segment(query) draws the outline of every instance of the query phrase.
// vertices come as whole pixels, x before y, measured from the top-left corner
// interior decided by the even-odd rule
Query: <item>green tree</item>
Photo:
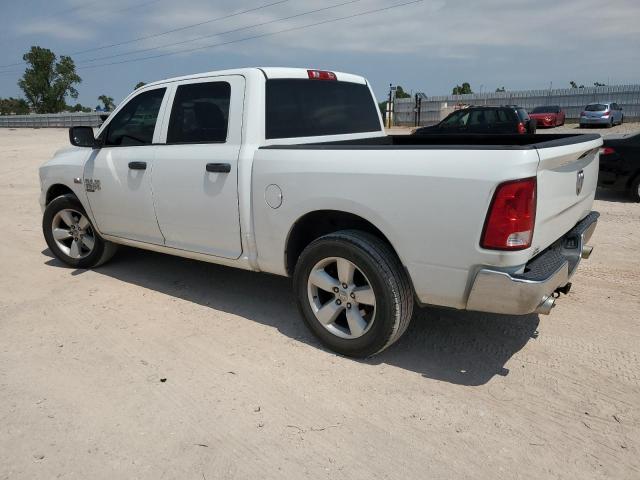
[[[144,82],[138,82],[135,86],[134,90],[136,90],[146,85],[146,83]]]
[[[502,92],[506,92],[506,90],[504,86],[496,88],[495,92],[498,93]]]
[[[0,98],[0,115],[22,115],[29,114],[29,104],[23,99],[10,97],[5,99]]]
[[[412,96],[408,93],[406,93],[402,87],[402,86],[399,85],[396,87],[395,98],[401,99],[404,98],[409,98]]]
[[[51,50],[37,46],[32,46],[30,50],[23,55],[23,60],[28,64],[23,77],[19,80],[18,85],[23,91],[28,102],[37,113],[56,113],[64,110],[66,106],[65,97],[70,97],[75,99],[79,96],[75,86],[81,82],[81,78],[76,74],[74,61],[68,56],[61,56],[58,62],[57,57]]]
[[[594,86],[597,87],[607,86],[605,85],[607,84],[600,82],[596,82],[598,81],[594,82]]]
[[[465,82],[461,84],[463,85],[456,85],[452,90],[452,94],[455,95],[472,94],[473,92],[469,83]]]
[[[102,102],[105,110],[107,111],[111,111],[116,108],[115,107],[114,100],[112,97],[106,95],[102,95],[98,97],[98,100]]]
[[[69,106],[67,107],[67,111],[74,112],[83,112],[88,113],[92,111],[91,107],[86,107],[78,103],[73,106]]]
[[[383,119],[384,120],[386,119],[387,101],[383,101],[385,102],[379,102],[378,105],[380,111]]]
[[[572,89],[573,88],[585,88],[583,84],[582,84],[578,86],[576,82],[574,81],[570,81],[569,83]]]

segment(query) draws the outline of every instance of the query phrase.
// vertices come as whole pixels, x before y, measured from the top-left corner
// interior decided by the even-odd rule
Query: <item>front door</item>
[[[161,245],[164,241],[155,216],[151,186],[151,178],[157,148],[153,143],[158,117],[162,111],[166,88],[157,88],[143,91],[132,98],[110,118],[98,137],[103,147],[94,151],[85,165],[84,174],[85,185],[90,206],[99,231],[104,234]]]
[[[222,76],[180,82],[174,86],[171,112],[163,135],[166,139],[165,145],[158,146],[154,165],[152,185],[157,219],[167,246],[194,252],[229,258],[238,258],[242,252],[239,219],[238,194],[238,160],[242,139],[242,122],[245,82],[242,76]]]

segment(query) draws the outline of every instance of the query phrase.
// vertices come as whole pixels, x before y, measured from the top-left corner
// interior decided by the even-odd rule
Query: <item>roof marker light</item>
[[[336,74],[332,72],[328,71],[314,70],[307,70],[309,79],[322,80],[333,80],[333,81],[337,80]]]

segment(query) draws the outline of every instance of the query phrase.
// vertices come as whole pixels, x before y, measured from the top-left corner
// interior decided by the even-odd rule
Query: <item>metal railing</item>
[[[523,107],[529,111],[537,106],[552,105],[558,105],[565,111],[567,122],[577,122],[582,111],[588,103],[609,101],[618,103],[623,109],[625,120],[632,121],[640,121],[640,85],[619,85],[613,86],[520,91],[506,92],[488,92],[480,94],[433,96],[429,97],[423,94],[417,94],[422,98],[419,125],[426,125],[438,122],[451,112],[462,105],[517,105]],[[413,126],[416,120],[415,105],[415,97],[414,98],[396,99],[394,103],[394,125],[403,126]]]
[[[0,116],[0,128],[66,128],[74,126],[86,126],[97,127],[103,123],[102,117],[106,113],[96,112],[87,113],[79,112],[77,113],[41,114],[19,115],[12,115]]]

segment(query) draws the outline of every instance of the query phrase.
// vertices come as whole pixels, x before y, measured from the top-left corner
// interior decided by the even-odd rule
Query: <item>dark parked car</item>
[[[600,169],[598,181],[599,186],[628,192],[635,201],[640,202],[640,133],[631,135],[627,135],[623,137],[609,139],[605,138],[603,146],[600,152]]]
[[[553,127],[560,126],[565,124],[565,112],[557,105],[555,106],[543,106],[535,107],[530,113],[530,117],[535,120],[538,127]]]
[[[415,134],[421,135],[426,134],[462,134],[466,133],[485,134],[518,134],[535,133],[535,121],[531,120],[525,109],[515,106],[480,106],[471,107],[453,112],[436,125],[416,129]]]

